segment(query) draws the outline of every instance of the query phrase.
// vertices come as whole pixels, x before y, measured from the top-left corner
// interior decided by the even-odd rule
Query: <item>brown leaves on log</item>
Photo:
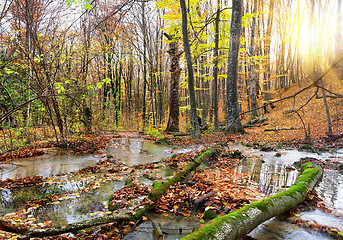
[[[143,186],[135,183],[131,183],[132,186],[126,186],[121,189],[117,191],[112,195],[110,199],[111,199],[109,209],[111,209],[115,210],[120,208],[124,208],[132,205],[132,201],[137,200],[139,196],[140,197],[147,196],[151,190],[152,189],[147,186]]]

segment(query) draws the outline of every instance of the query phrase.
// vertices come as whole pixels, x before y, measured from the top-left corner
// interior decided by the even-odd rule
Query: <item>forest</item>
[[[209,239],[300,239],[340,239],[343,235],[343,169],[343,38],[342,0],[117,0],[0,0],[0,239]],[[280,228],[276,233],[271,228]]]

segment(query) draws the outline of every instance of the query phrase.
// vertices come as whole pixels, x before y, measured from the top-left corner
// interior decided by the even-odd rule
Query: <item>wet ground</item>
[[[42,207],[32,208],[27,218],[33,218],[37,222],[47,222],[51,221],[54,226],[58,226],[108,214],[107,201],[111,194],[123,186],[125,174],[106,174],[98,173],[81,175],[77,177],[70,173],[86,167],[95,165],[107,155],[112,155],[129,166],[148,163],[157,162],[179,152],[191,150],[167,146],[157,145],[152,142],[130,135],[112,142],[106,153],[97,155],[82,155],[78,156],[66,155],[55,155],[49,154],[41,156],[17,160],[9,163],[1,164],[0,176],[1,180],[9,178],[18,178],[27,176],[40,175],[44,177],[49,177],[49,181],[45,182],[41,185],[22,188],[0,190],[0,215],[9,214],[23,207],[28,200],[43,198],[48,195],[55,194],[60,196],[58,200]],[[280,155],[276,157],[276,152],[264,152],[237,144],[230,147],[241,150],[247,158],[234,170],[238,173],[242,172],[247,173],[259,184],[259,189],[266,194],[273,194],[282,189],[291,186],[299,173],[290,167],[293,163],[303,157],[313,157],[323,160],[328,159],[343,162],[343,152],[317,154],[297,151],[298,150],[279,150]],[[337,171],[325,170],[323,179],[316,189],[327,205],[335,209],[336,215],[328,214],[316,209],[304,209],[299,215],[304,220],[315,221],[319,224],[326,225],[343,229],[343,175]],[[156,214],[148,214],[149,220],[144,222],[137,231],[127,235],[125,239],[153,239],[153,229],[151,220],[160,223],[162,231],[168,233],[165,239],[178,239],[187,234],[201,223],[198,218],[186,218],[179,216]],[[250,234],[257,239],[331,239],[327,235],[308,230],[289,223],[278,218],[274,218],[262,224]],[[160,175],[167,177],[172,174],[173,170],[167,168],[158,170]],[[140,181],[148,185],[152,184],[151,180],[141,177]],[[63,175],[50,177],[57,174]],[[179,228],[183,229],[181,234]]]

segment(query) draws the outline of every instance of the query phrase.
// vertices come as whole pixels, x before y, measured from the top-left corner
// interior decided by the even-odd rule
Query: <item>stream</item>
[[[178,153],[190,151],[198,147],[183,149],[178,147],[158,145],[131,135],[113,141],[103,154],[71,155],[46,154],[41,156],[19,159],[6,163],[0,163],[0,179],[17,178],[39,175],[45,178],[49,176],[49,180],[40,185],[24,188],[0,189],[0,216],[9,215],[25,206],[28,200],[40,199],[52,194],[59,195],[58,200],[42,207],[31,207],[26,220],[35,219],[37,223],[49,222],[56,227],[108,214],[108,199],[113,192],[123,187],[125,178],[128,174],[122,173],[104,174],[104,172],[84,174],[76,177],[74,173],[80,169],[95,165],[109,155],[114,156],[116,160],[129,166],[157,162]],[[315,154],[296,150],[278,150],[279,156],[276,156],[276,152],[265,152],[238,144],[234,144],[229,148],[241,150],[246,157],[239,166],[235,167],[235,172],[249,174],[254,181],[258,183],[259,189],[267,195],[274,194],[283,188],[288,188],[293,184],[299,173],[292,167],[293,163],[304,157],[312,157],[322,160],[328,159],[343,162],[343,152]],[[319,195],[327,205],[335,209],[336,215],[328,214],[318,209],[303,209],[298,213],[303,220],[315,221],[319,224],[337,228],[343,231],[343,174],[337,171],[325,170],[323,178],[316,188]],[[305,229],[276,217],[265,222],[252,231],[249,236],[258,239],[331,239],[328,235]],[[188,234],[200,224],[199,219],[191,216],[187,218],[173,215],[165,216],[161,214],[150,213],[148,217],[161,225],[162,231],[167,232],[165,239],[178,239]],[[151,221],[144,221],[137,230],[128,234],[124,239],[153,239],[153,229]],[[159,173],[164,179],[172,174],[173,169],[159,169]],[[142,177],[138,180],[150,186],[152,181]],[[178,230],[181,226],[183,230],[181,235]]]

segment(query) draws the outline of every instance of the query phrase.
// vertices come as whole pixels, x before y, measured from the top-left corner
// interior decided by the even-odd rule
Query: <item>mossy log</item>
[[[152,201],[152,203],[144,206],[144,208],[139,208],[133,215],[125,214],[121,214],[115,215],[105,216],[84,221],[70,224],[57,228],[31,229],[25,229],[8,223],[0,220],[0,230],[23,235],[18,238],[21,239],[29,239],[35,237],[41,237],[57,235],[70,232],[73,232],[91,227],[114,222],[118,222],[137,221],[143,216],[155,207],[155,203],[160,199],[167,189],[174,184],[182,181],[203,162],[216,154],[218,150],[217,148],[211,148],[202,154],[189,164],[181,171],[174,175],[174,177],[167,181],[168,182],[163,183],[149,194],[148,199]]]
[[[297,179],[295,183],[289,189],[285,191],[259,201],[249,204],[238,210],[229,214],[216,218],[206,224],[194,232],[181,239],[184,240],[188,240],[195,239],[199,240],[204,239],[208,240],[211,239],[217,239],[234,240],[244,236],[250,232],[260,224],[269,219],[275,216],[283,214],[305,200],[309,190],[311,190],[322,175],[323,171],[320,167],[312,165],[311,163],[306,163],[302,165],[302,174]]]
[[[18,238],[20,239],[29,239],[35,237],[41,237],[57,235],[70,232],[73,232],[91,227],[100,225],[114,222],[118,222],[129,221],[130,217],[131,216],[124,214],[105,216],[80,222],[74,223],[69,224],[64,226],[55,228],[35,229],[26,229],[16,226],[11,225],[3,221],[0,221],[0,229],[6,231],[23,235]]]
[[[189,164],[181,171],[180,171],[174,175],[174,177],[167,181],[168,182],[163,183],[156,189],[149,194],[148,198],[152,201],[156,203],[158,199],[160,199],[167,189],[168,189],[174,184],[182,181],[203,162],[207,160],[218,152],[218,148],[211,148],[202,154]]]

